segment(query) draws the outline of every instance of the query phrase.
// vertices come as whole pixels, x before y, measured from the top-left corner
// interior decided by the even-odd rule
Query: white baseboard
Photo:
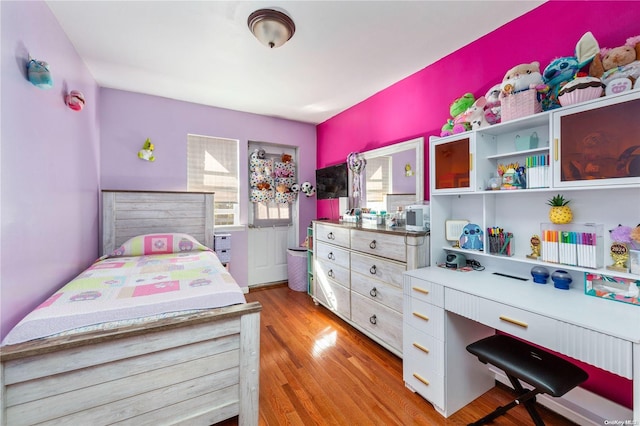
[[[536,401],[551,410],[580,425],[585,425],[601,426],[605,424],[605,420],[616,420],[621,421],[633,419],[633,411],[594,393],[579,387],[577,387],[559,398],[555,398],[548,395],[543,394],[536,396]],[[494,372],[498,381],[512,388],[510,381],[502,371],[494,368],[490,366],[490,370]],[[522,383],[523,387],[531,389],[526,383]]]

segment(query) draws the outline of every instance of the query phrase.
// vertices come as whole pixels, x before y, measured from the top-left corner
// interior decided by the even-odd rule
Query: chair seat
[[[586,380],[588,376],[585,371],[571,363],[555,355],[514,338],[504,335],[494,335],[468,345],[467,350],[478,357],[481,362],[491,364],[501,369],[507,374],[515,377],[527,383],[542,392],[557,397],[561,396]]]

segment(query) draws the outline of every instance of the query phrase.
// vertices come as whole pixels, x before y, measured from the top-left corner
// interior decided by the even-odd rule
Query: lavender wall
[[[241,222],[246,224],[249,205],[247,181],[248,171],[248,140],[258,141],[298,147],[298,177],[300,181],[315,181],[316,135],[314,125],[218,108],[129,92],[103,88],[100,93],[101,141],[101,184],[104,189],[169,190],[187,190],[186,157],[186,142],[188,133],[240,140],[241,212]],[[231,272],[242,287],[248,283],[248,236],[246,231],[233,232]],[[304,238],[308,224],[315,216],[315,198],[300,197],[299,233],[300,239]],[[147,137],[155,144],[155,162],[142,161],[136,156]]]
[[[0,273],[0,333],[2,337],[25,315],[48,297],[52,292],[89,265],[98,256],[98,209],[99,167],[97,102],[98,90],[95,82],[44,2],[4,2],[0,3],[1,25],[1,130],[2,152],[1,156],[0,231],[1,262]],[[26,79],[26,64],[29,53],[35,58],[50,63],[55,86],[47,90],[37,88]],[[86,96],[87,104],[82,112],[73,112],[63,102],[64,93],[73,89],[80,90]]]
[[[343,161],[350,152],[363,151],[422,136],[428,141],[429,136],[439,134],[439,130],[449,116],[448,108],[452,100],[467,92],[472,92],[477,97],[485,94],[487,90],[502,79],[506,71],[517,64],[539,61],[543,70],[555,57],[573,55],[576,43],[585,32],[591,31],[602,47],[613,47],[623,44],[628,37],[638,35],[638,14],[631,11],[636,5],[626,1],[550,1],[534,10],[386,89],[318,126],[318,167]],[[631,381],[583,365],[593,378],[584,386],[627,406],[631,407]],[[318,201],[318,217],[328,216],[330,209],[328,202]],[[428,173],[425,173],[425,198],[428,198]],[[428,149],[426,149],[425,165],[428,165]]]

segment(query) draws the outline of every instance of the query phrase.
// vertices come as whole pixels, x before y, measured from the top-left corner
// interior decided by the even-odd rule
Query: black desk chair
[[[525,406],[536,426],[544,426],[544,422],[535,408],[535,398],[537,394],[545,393],[555,397],[559,397],[583,382],[589,377],[584,370],[565,360],[548,352],[516,339],[505,335],[494,335],[473,343],[467,346],[467,351],[478,357],[481,362],[491,364],[503,370],[509,379],[518,395],[516,399],[505,406],[498,407],[496,410],[468,426],[479,426],[490,422],[494,419],[504,414],[510,409],[521,403]],[[534,388],[530,390],[524,389],[519,380],[528,384]]]

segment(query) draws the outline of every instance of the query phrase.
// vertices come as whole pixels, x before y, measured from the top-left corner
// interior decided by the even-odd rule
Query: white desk
[[[405,272],[404,277],[404,379],[407,387],[422,394],[445,418],[494,386],[494,378],[480,362],[466,351],[466,345],[493,332],[497,329],[531,342],[633,380],[633,424],[640,424],[640,307],[585,295],[583,291],[583,283],[574,281],[570,290],[557,290],[551,281],[546,285],[536,284],[530,278],[526,281],[494,275],[491,270],[463,272],[433,266]]]

